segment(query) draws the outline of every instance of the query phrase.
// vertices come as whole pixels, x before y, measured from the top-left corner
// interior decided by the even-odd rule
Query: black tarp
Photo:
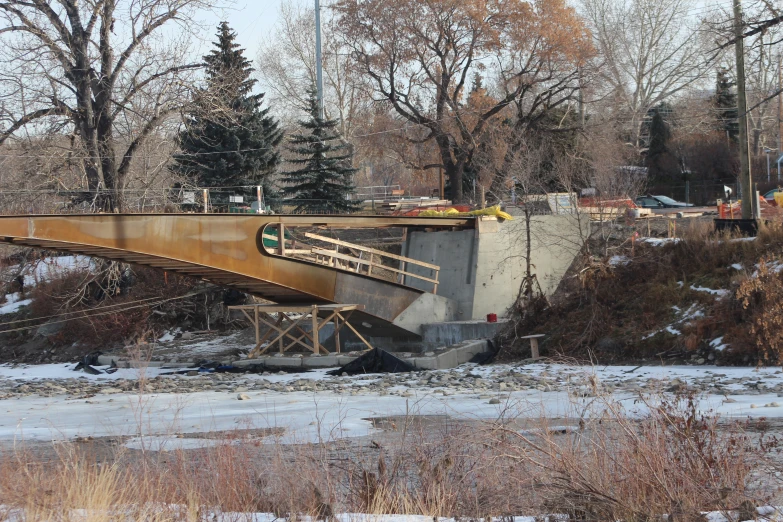
[[[350,375],[370,373],[401,373],[417,371],[414,366],[379,348],[374,348],[353,361],[338,369],[328,372],[329,375],[337,376],[345,374]]]

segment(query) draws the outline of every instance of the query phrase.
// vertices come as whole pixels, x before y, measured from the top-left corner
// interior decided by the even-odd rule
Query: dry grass
[[[515,326],[516,335],[547,334],[543,349],[548,356],[595,357],[602,362],[670,357],[688,358],[692,354],[709,352],[709,342],[722,335],[734,350],[719,355],[723,363],[777,363],[778,359],[776,345],[783,345],[775,320],[778,304],[783,307],[783,298],[773,293],[781,274],[774,271],[763,276],[764,282],[761,287],[748,282],[757,278],[756,267],[763,261],[769,264],[780,260],[783,249],[783,224],[761,225],[757,238],[751,242],[730,233],[715,233],[711,221],[692,221],[678,229],[678,241],[661,246],[625,243],[612,253],[633,259],[628,265],[611,266],[607,259],[586,258],[572,269],[549,306],[537,313],[517,316],[522,318]],[[705,316],[688,324],[677,324],[683,335],[662,334],[647,336],[677,322],[677,309],[686,310],[695,304]],[[501,342],[503,357],[510,360],[517,359],[529,352],[524,342],[517,342],[514,332],[507,332]],[[713,294],[691,290],[691,286],[730,290],[729,297],[718,301]],[[768,334],[761,346],[757,341],[765,327]],[[733,266],[742,265],[743,269],[737,271]]]
[[[180,520],[208,520],[211,513],[269,512],[293,520],[306,514],[323,520],[338,512],[362,512],[372,514],[421,514],[436,517],[467,517],[473,519],[549,513],[568,514],[572,520],[652,520],[664,513],[677,513],[681,520],[690,520],[701,510],[731,511],[747,505],[766,505],[778,500],[780,481],[775,477],[777,445],[757,424],[719,424],[717,416],[698,414],[691,396],[670,400],[644,399],[647,414],[636,418],[609,398],[597,398],[573,411],[582,419],[572,432],[553,427],[545,417],[523,424],[510,407],[504,417],[488,423],[424,425],[414,417],[400,420],[393,442],[351,448],[338,440],[319,445],[262,445],[237,439],[201,451],[139,452],[116,447],[104,455],[73,445],[62,446],[55,460],[43,460],[21,448],[0,458],[0,497],[6,510],[15,511],[18,521],[39,521]]]

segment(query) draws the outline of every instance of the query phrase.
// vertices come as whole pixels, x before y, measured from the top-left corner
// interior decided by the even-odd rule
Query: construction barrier
[[[483,216],[493,216],[505,220],[513,220],[513,217],[509,214],[501,210],[499,204],[488,208],[466,212],[461,212],[454,208],[450,208],[443,211],[429,210],[422,211],[419,215],[421,217],[460,217]]]
[[[759,197],[759,207],[761,216],[768,219],[775,218],[779,218],[783,212],[783,193],[776,193],[775,196],[777,206],[772,205],[762,196]],[[721,202],[718,206],[719,219],[740,219],[742,216],[741,199],[728,203]]]

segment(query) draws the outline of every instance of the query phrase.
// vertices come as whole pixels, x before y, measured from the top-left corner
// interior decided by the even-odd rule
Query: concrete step
[[[506,318],[495,323],[491,323],[484,321],[461,321],[437,323],[426,324],[422,325],[423,342],[430,345],[450,346],[458,344],[468,340],[485,339],[493,339],[504,328],[508,321]]]

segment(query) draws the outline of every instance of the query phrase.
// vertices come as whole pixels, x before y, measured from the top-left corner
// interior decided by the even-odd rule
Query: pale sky
[[[217,25],[221,21],[227,21],[237,34],[239,44],[246,49],[245,56],[254,62],[257,56],[260,44],[271,32],[278,17],[281,0],[236,0],[233,8],[216,9],[214,13],[204,13],[203,21],[211,25],[213,29],[206,37],[208,42],[214,41]],[[296,0],[304,4],[314,5],[314,0]],[[322,11],[326,2],[322,0]]]

